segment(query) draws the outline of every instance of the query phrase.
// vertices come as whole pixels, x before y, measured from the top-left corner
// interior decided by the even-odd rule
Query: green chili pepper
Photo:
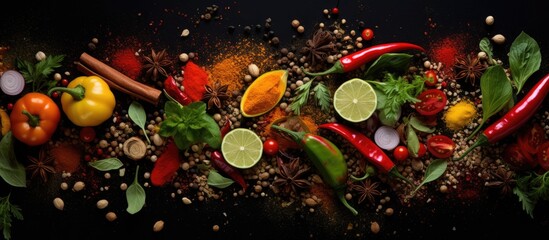
[[[346,163],[343,155],[337,146],[327,139],[315,134],[304,132],[297,132],[286,129],[277,125],[273,125],[270,127],[285,133],[303,148],[322,178],[325,183],[334,189],[340,201],[355,215],[359,213],[345,200],[345,191],[347,184],[348,173],[347,170],[347,163]]]

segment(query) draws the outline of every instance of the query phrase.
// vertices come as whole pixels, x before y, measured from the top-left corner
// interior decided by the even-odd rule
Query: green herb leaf
[[[210,170],[207,181],[208,185],[223,189],[229,186],[235,182],[231,179],[224,177],[216,171],[212,170]]]
[[[12,186],[17,187],[26,187],[26,175],[25,168],[16,158],[13,145],[12,136],[12,132],[10,131],[4,135],[0,141],[0,175],[6,182]]]
[[[128,213],[133,214],[137,213],[141,210],[145,203],[146,198],[146,194],[142,186],[138,183],[139,164],[136,169],[135,177],[133,182],[128,188],[126,191],[126,197],[128,205],[127,209],[126,209]]]
[[[331,104],[331,95],[329,90],[326,85],[322,84],[324,83],[319,82],[313,89],[315,98],[322,111],[326,112],[330,110]]]
[[[511,76],[516,86],[516,93],[520,92],[526,81],[530,76],[540,68],[541,60],[541,54],[539,46],[536,41],[527,34],[522,31],[513,42],[510,48],[509,57],[509,63],[512,75]]]
[[[482,38],[479,44],[479,48],[487,54],[489,64],[492,64],[493,54],[493,47],[490,41],[491,40],[486,37]]]
[[[414,116],[412,116],[409,121],[410,126],[419,131],[426,133],[433,133],[435,130],[435,128],[426,126],[420,119]]]
[[[376,79],[383,76],[387,72],[397,73],[401,73],[405,72],[408,68],[412,59],[413,55],[402,53],[387,53],[382,55],[374,62],[369,67],[364,75],[364,79]]]
[[[513,193],[518,196],[519,200],[522,204],[522,207],[525,212],[532,218],[533,218],[533,213],[535,206],[537,202],[529,197],[526,193],[522,191],[519,187],[515,186],[515,188],[513,188]]]
[[[89,162],[88,165],[100,171],[106,171],[118,169],[123,166],[123,163],[117,158],[109,158],[105,159]]]
[[[421,187],[425,184],[433,181],[439,178],[446,171],[447,167],[447,161],[444,159],[434,159],[428,166],[425,172],[425,174],[422,182],[413,190],[412,195]]]
[[[420,146],[419,139],[416,133],[413,128],[409,125],[407,125],[406,128],[406,141],[407,147],[410,153],[413,157],[417,157],[418,155],[419,150]]]
[[[0,229],[3,229],[3,235],[4,239],[8,240],[11,239],[11,229],[12,217],[18,220],[23,220],[23,217],[21,209],[16,205],[14,205],[9,201],[11,193],[4,197],[0,197]]]
[[[130,105],[128,110],[128,114],[131,120],[142,129],[148,143],[150,144],[150,139],[149,139],[145,129],[147,121],[146,120],[146,113],[143,107],[139,102],[135,101],[133,101]]]
[[[45,93],[52,87],[56,84],[55,80],[49,79],[49,75],[57,68],[61,66],[61,62],[64,60],[64,55],[48,55],[45,59],[34,64],[24,60],[16,59],[16,64],[19,70],[25,79],[27,83],[32,83],[32,91]]]
[[[289,106],[292,111],[297,115],[300,115],[300,111],[302,107],[306,104],[307,104],[311,86],[313,80],[311,80],[296,88],[296,96]]]
[[[488,67],[482,76],[480,81],[482,97],[482,102],[483,120],[468,138],[469,139],[476,135],[476,134],[488,120],[491,117],[503,109],[513,97],[513,91],[512,86],[506,75],[502,65],[493,65],[495,66]]]

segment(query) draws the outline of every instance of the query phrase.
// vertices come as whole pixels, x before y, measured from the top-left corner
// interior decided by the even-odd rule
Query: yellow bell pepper
[[[0,136],[4,136],[6,133],[10,131],[11,127],[10,119],[8,115],[5,110],[0,108],[0,124],[1,132]]]
[[[80,76],[71,81],[66,88],[64,87],[55,87],[49,90],[49,94],[54,91],[62,91],[61,99],[62,109],[71,122],[78,126],[84,127],[91,126],[97,126],[104,122],[112,116],[116,102],[114,95],[109,86],[104,80],[97,76]]]

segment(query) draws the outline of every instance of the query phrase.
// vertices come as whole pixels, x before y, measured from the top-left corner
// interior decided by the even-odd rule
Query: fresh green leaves
[[[406,141],[407,147],[410,153],[413,157],[417,157],[419,151],[420,145],[419,138],[416,131],[419,131],[425,133],[431,133],[435,131],[435,128],[430,127],[426,125],[418,118],[414,115],[403,119],[403,125],[406,135]]]
[[[492,64],[493,54],[493,47],[490,41],[487,37],[483,37],[485,38],[482,38],[479,44],[479,46],[480,50],[484,51],[486,54],[488,58],[488,62],[491,64]]]
[[[313,80],[311,80],[296,88],[296,97],[289,106],[292,111],[297,115],[300,115],[300,109],[308,103],[310,93]],[[317,103],[321,108],[322,111],[328,111],[331,105],[331,95],[329,90],[326,85],[320,82],[319,81],[313,89],[315,99]]]
[[[209,172],[207,181],[208,185],[213,186],[219,188],[225,188],[229,186],[235,182],[231,179],[224,177],[216,171],[214,170],[210,170]]]
[[[126,197],[128,205],[127,209],[126,209],[128,213],[133,214],[137,213],[141,210],[145,203],[146,198],[146,194],[143,188],[139,183],[138,181],[139,165],[136,167],[136,171],[134,180],[131,185],[130,185],[126,191]]]
[[[536,41],[527,34],[522,31],[513,42],[510,48],[509,57],[509,64],[511,71],[512,75],[512,79],[516,86],[516,93],[519,93],[524,85],[524,84],[529,77],[540,68],[541,60],[541,54],[540,49]]]
[[[32,83],[32,92],[46,92],[52,87],[56,85],[56,81],[52,79],[48,79],[49,75],[55,70],[55,68],[61,67],[61,63],[64,59],[64,55],[48,55],[45,59],[34,64],[28,61],[17,58],[16,63],[17,67],[25,79],[27,83]]]
[[[109,158],[105,159],[94,161],[89,162],[88,164],[96,169],[100,171],[108,171],[118,169],[123,166],[123,163],[117,158]]]
[[[23,220],[23,217],[21,209],[16,205],[13,205],[10,201],[10,197],[11,193],[4,197],[0,197],[0,227],[3,231],[3,235],[4,239],[8,240],[11,239],[11,224],[13,220],[12,218],[14,218],[18,220]]]
[[[396,72],[405,72],[408,68],[412,59],[413,55],[401,53],[387,53],[382,55],[369,67],[364,75],[364,79],[375,79],[379,77],[383,77],[386,72],[398,73]]]
[[[481,124],[479,124],[475,130],[468,138],[469,139],[476,135],[476,134],[482,127],[486,123],[488,119],[498,112],[504,108],[513,97],[513,91],[512,86],[505,73],[505,71],[501,65],[495,65],[486,69],[486,70],[482,76],[480,81],[482,97],[483,115],[483,120]]]
[[[148,143],[150,144],[150,139],[149,139],[145,129],[147,121],[146,120],[146,113],[143,107],[139,102],[133,101],[130,105],[128,110],[128,114],[131,120],[140,127],[143,131]]]
[[[326,112],[328,112],[330,108],[331,104],[331,95],[329,90],[326,85],[322,84],[324,83],[319,82],[313,89],[314,93],[314,96],[316,100],[318,105],[321,107],[321,111]]]
[[[10,130],[0,141],[0,176],[9,184],[15,187],[26,187],[26,176],[25,167],[21,163],[17,161],[13,146],[12,133]]]
[[[412,192],[411,194],[412,196],[424,185],[437,179],[443,175],[447,168],[447,161],[444,159],[434,159],[428,166],[425,172],[425,174],[422,182],[418,185],[416,187]]]
[[[173,137],[176,144],[179,149],[184,150],[188,149],[191,145],[204,142],[214,149],[220,147],[221,143],[221,133],[217,123],[206,111],[206,104],[200,101],[194,102],[186,106],[182,106],[176,102],[171,101],[167,101],[164,108],[166,116],[166,120],[163,121],[160,126],[159,135],[166,137]]]
[[[533,212],[536,205],[539,200],[549,201],[549,171],[542,174],[538,174],[534,172],[518,177],[516,182],[517,184],[513,190],[513,193],[518,196],[520,202],[522,202],[523,209],[533,218]]]

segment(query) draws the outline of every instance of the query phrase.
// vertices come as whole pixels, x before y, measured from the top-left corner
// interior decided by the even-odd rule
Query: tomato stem
[[[32,114],[26,110],[22,110],[22,114],[26,115],[28,118],[29,119],[28,122],[29,125],[34,128],[35,127],[39,126],[40,120],[41,119],[37,116]]]

